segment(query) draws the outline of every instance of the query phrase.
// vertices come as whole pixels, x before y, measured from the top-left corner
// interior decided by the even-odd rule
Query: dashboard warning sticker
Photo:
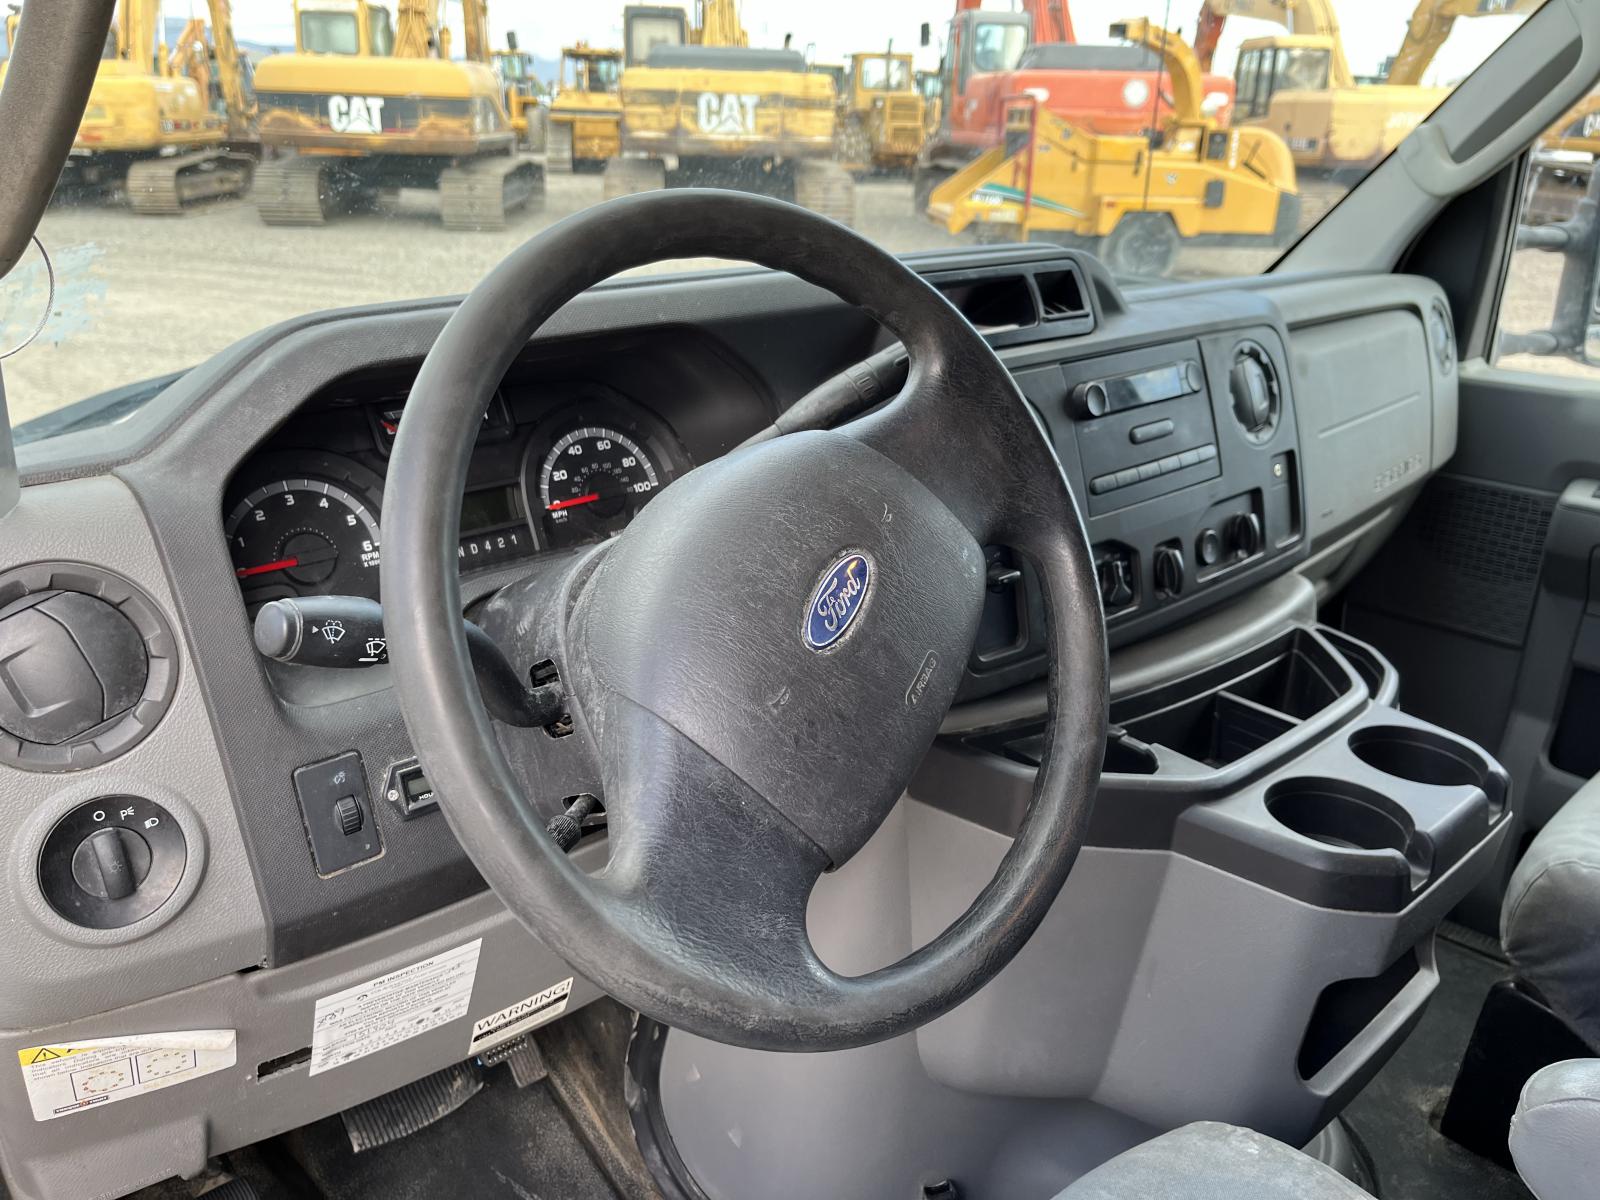
[[[41,1122],[140,1096],[235,1066],[236,1057],[236,1030],[200,1030],[140,1035],[29,1047],[18,1051],[19,1063],[35,1120]]]
[[[475,941],[318,1000],[315,1006],[309,1074],[313,1076],[392,1046],[465,1016],[471,1000],[482,939]]]
[[[573,982],[570,977],[556,984],[478,1020],[474,1024],[468,1050],[469,1056],[479,1054],[553,1020],[565,1011]]]

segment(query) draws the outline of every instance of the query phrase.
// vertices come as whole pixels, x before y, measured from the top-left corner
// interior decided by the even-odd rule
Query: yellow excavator
[[[372,209],[400,187],[437,189],[441,221],[452,230],[504,228],[509,213],[543,203],[544,180],[542,164],[522,151],[490,59],[485,0],[464,0],[465,61],[452,59],[450,32],[440,19],[440,0],[401,0],[395,24],[387,9],[368,0],[295,0],[295,53],[270,56],[258,66],[255,77],[262,145],[274,155],[258,169],[253,193],[261,219],[272,225],[318,225],[335,215]]]
[[[1183,244],[1282,246],[1294,236],[1300,209],[1295,170],[1289,150],[1278,136],[1262,128],[1227,128],[1203,111],[1204,77],[1194,52],[1178,35],[1141,18],[1112,24],[1111,35],[1159,53],[1171,85],[1172,114],[1155,141],[1142,136],[1098,134],[1074,127],[1032,96],[1019,96],[1007,105],[1005,140],[933,190],[927,213],[954,235],[973,226],[980,241],[1044,239],[1095,250],[1118,275],[1159,276],[1169,273]]]
[[[113,36],[108,40],[58,193],[63,196],[122,192],[134,213],[170,215],[199,200],[239,194],[248,188],[254,163],[254,112],[233,33],[229,0],[208,0],[211,33],[207,40],[205,22],[191,19],[173,53],[157,42],[161,0],[118,0]],[[14,44],[17,21],[14,12],[6,22],[8,48]]]
[[[829,75],[809,70],[802,55],[793,49],[751,49],[733,0],[698,0],[692,25],[681,7],[631,6],[624,9],[624,67],[621,83],[622,122],[620,154],[605,165],[604,190],[607,197],[667,186],[668,182],[733,187],[778,195],[848,224],[854,217],[854,179],[834,158],[836,89]]]
[[[1288,34],[1244,41],[1236,65],[1234,123],[1268,128],[1285,139],[1299,168],[1333,176],[1363,174],[1378,163],[1445,98],[1448,88],[1422,86],[1421,78],[1458,17],[1527,13],[1543,0],[1421,0],[1410,19],[1405,41],[1382,83],[1358,83],[1348,64],[1332,0],[1204,0],[1197,26],[1195,50],[1202,67],[1208,69],[1223,27],[1231,15],[1281,23]]]
[[[620,155],[622,112],[620,89],[623,50],[593,47],[582,41],[563,49],[557,90],[549,106],[546,169],[554,173],[569,173],[579,166],[598,166]]]

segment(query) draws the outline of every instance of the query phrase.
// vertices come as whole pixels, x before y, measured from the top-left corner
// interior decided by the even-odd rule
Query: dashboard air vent
[[[1044,321],[1054,321],[1088,317],[1090,313],[1081,279],[1075,270],[1064,270],[1038,273],[1035,277],[1041,300]]]
[[[1006,332],[1037,324],[1038,318],[1033,297],[1024,276],[1019,274],[949,282],[936,285],[945,296],[980,333],[989,334]]]

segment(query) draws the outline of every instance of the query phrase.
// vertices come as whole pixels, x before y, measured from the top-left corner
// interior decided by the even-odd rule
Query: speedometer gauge
[[[636,441],[616,430],[604,427],[587,427],[571,430],[557,440],[545,456],[540,470],[538,492],[540,505],[553,528],[563,530],[569,538],[580,540],[586,536],[603,536],[621,529],[663,484],[655,464]]]

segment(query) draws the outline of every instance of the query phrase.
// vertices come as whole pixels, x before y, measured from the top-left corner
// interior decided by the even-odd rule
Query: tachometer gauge
[[[603,536],[622,528],[663,484],[655,464],[636,441],[613,428],[585,427],[571,430],[557,440],[543,459],[538,480],[538,502],[553,529],[562,530],[569,540]]]
[[[285,596],[312,594],[344,594],[377,597],[381,540],[375,499],[368,499],[352,482],[302,476],[275,479],[248,490],[228,512],[224,525],[236,574],[248,606]]]

